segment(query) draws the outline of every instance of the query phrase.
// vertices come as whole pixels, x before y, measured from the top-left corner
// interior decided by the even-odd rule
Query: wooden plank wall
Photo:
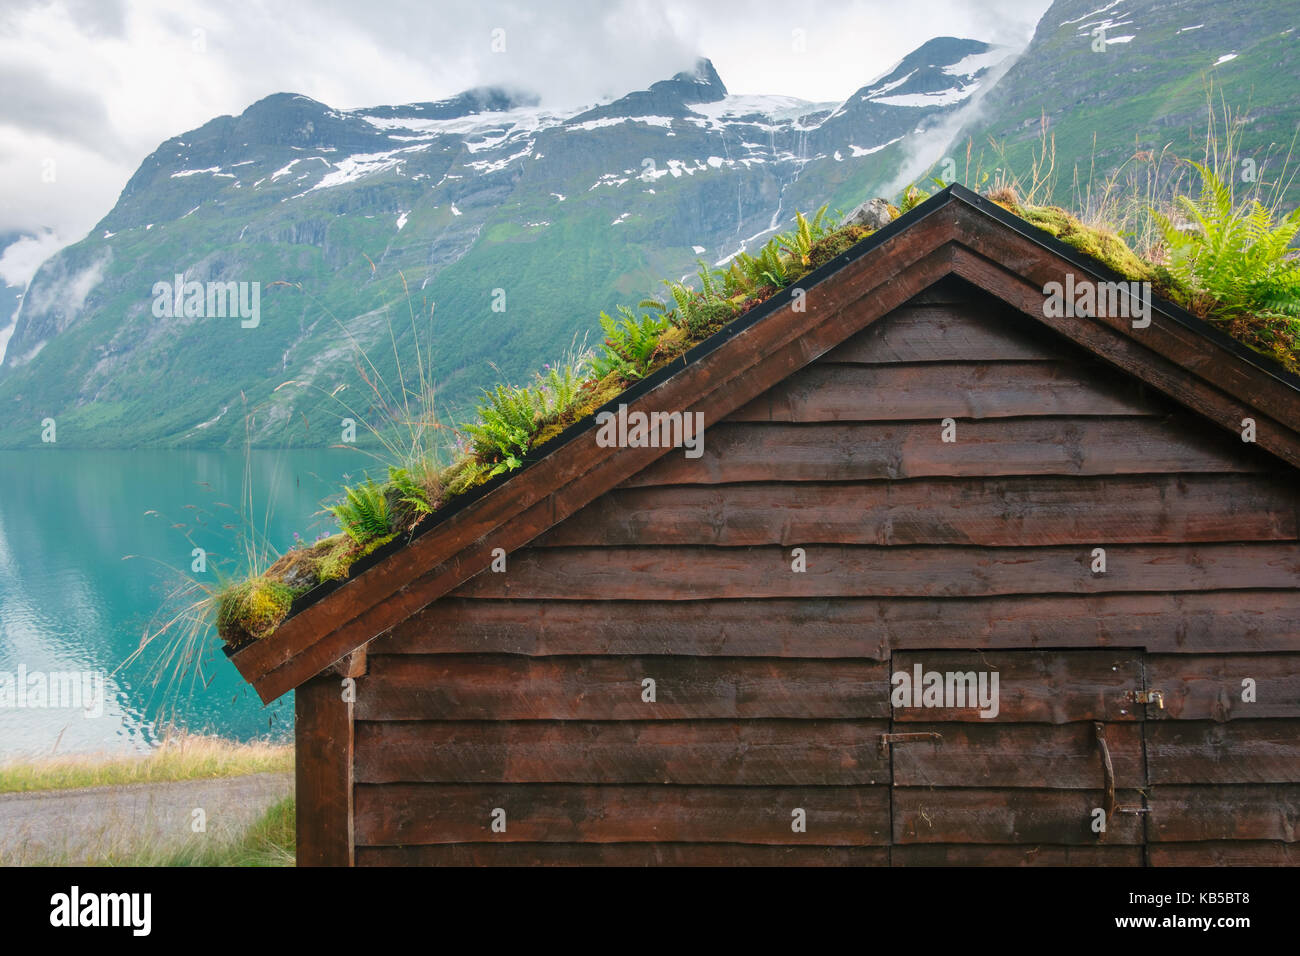
[[[508,558],[506,573],[483,573],[373,642],[355,706],[355,834],[357,863],[829,864],[1295,862],[1300,795],[1300,557],[1295,471],[1162,399],[956,282],[932,289],[708,430],[701,459],[674,452]],[[891,669],[942,649],[1006,651],[999,666],[1055,668],[1070,680],[1040,683],[996,722],[956,723],[943,748],[878,747],[881,733],[913,729],[888,706]],[[1076,825],[1100,788],[1091,719],[1115,720],[1072,662],[1089,658],[1043,652],[1091,649],[1144,663],[1146,685],[1163,691],[1166,706],[1111,728],[1120,801],[1150,806],[1099,842]],[[977,756],[1013,744],[1023,730],[1061,754],[1060,775],[1049,779],[1031,752],[991,765]],[[917,829],[936,801],[948,801],[947,829]],[[941,442],[941,419],[956,419],[956,442]],[[1243,679],[1257,681],[1257,703],[1240,700]],[[794,547],[806,550],[807,571],[791,571]],[[1091,571],[1096,547],[1106,549],[1106,573]],[[505,833],[490,829],[495,809],[506,810]],[[644,679],[656,681],[656,702],[642,701]],[[791,829],[796,809],[807,812],[807,832]]]

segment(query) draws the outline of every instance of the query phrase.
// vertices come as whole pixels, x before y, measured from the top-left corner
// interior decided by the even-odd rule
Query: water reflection
[[[167,594],[191,568],[193,547],[207,551],[208,572],[194,577],[213,582],[242,568],[238,532],[250,516],[257,535],[282,551],[292,545],[295,531],[306,542],[333,528],[332,518],[319,512],[322,499],[336,492],[345,476],[356,480],[369,464],[361,455],[340,450],[243,452],[195,451],[69,451],[52,449],[0,452],[0,756],[75,751],[139,751],[157,741],[165,698],[149,681],[154,653],[123,669]],[[209,637],[201,658],[201,682],[177,700],[176,720],[187,729],[239,739],[289,734],[292,721],[292,695],[264,708]],[[102,715],[87,719],[77,707],[19,706],[5,693],[21,666],[30,674],[105,672],[106,678]],[[254,494],[252,512],[241,499],[246,467]]]

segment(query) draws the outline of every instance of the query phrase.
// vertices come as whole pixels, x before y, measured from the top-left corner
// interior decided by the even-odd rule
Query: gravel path
[[[289,773],[263,773],[237,777],[79,789],[0,794],[0,863],[95,862],[139,847],[178,848],[202,840],[229,841],[266,812],[269,807],[293,793],[293,776]],[[192,826],[196,809],[205,811],[206,832],[194,833]]]

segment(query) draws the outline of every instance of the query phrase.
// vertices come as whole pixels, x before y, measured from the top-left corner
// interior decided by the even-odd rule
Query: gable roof
[[[1127,317],[1045,317],[1043,288],[1047,282],[1063,282],[1066,273],[1096,281],[1128,280],[970,190],[954,184],[800,280],[805,310],[795,311],[795,288],[787,288],[606,404],[602,411],[625,403],[630,410],[701,412],[707,428],[946,276],[962,278],[1224,429],[1240,434],[1243,418],[1255,418],[1258,445],[1300,469],[1300,378],[1177,306],[1153,298],[1150,326],[1135,330]],[[597,446],[594,414],[572,426],[516,469],[455,500],[413,538],[380,549],[347,581],[311,592],[273,634],[230,655],[237,668],[268,703],[341,660],[348,654],[488,567],[494,550],[514,551],[673,449]]]

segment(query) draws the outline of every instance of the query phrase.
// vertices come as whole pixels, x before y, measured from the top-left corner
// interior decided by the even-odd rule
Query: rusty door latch
[[[882,757],[888,757],[890,744],[924,740],[942,740],[942,734],[935,732],[909,732],[907,733],[889,733],[881,734],[879,740],[880,753]]]
[[[1120,807],[1116,805],[1114,768],[1105,735],[1105,726],[1103,722],[1094,722],[1094,728],[1103,767],[1103,786],[1104,792],[1102,808],[1107,826],[1114,813],[1133,814],[1150,813],[1149,808],[1139,807]],[[1099,840],[1104,837],[1105,829],[1098,833]]]
[[[1160,709],[1164,710],[1164,699],[1163,692],[1159,690],[1142,690],[1131,692],[1127,695],[1129,700],[1137,704],[1143,704],[1148,705],[1153,704],[1157,705]]]

